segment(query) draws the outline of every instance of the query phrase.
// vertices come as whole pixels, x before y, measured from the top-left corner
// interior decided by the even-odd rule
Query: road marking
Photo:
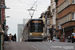
[[[9,42],[5,42],[3,43],[7,43]]]
[[[32,47],[36,49],[37,50],[38,50],[37,47],[36,47],[32,45]]]
[[[47,49],[50,50],[52,49]]]

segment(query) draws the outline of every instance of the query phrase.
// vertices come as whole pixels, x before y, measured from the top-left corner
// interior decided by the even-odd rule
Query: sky
[[[9,28],[8,33],[9,35],[11,33],[13,35],[16,33],[18,33],[18,27],[17,29],[18,25],[19,24],[23,24],[23,19],[27,19],[26,20],[31,18],[29,14],[28,8],[29,10],[33,5],[36,1],[36,4],[34,6],[35,11],[33,17],[33,19],[35,19],[39,18],[42,12],[45,12],[50,4],[50,0],[5,0],[5,5],[11,9],[6,9],[5,12],[5,16],[11,16],[8,18],[6,18],[6,26],[7,24]]]

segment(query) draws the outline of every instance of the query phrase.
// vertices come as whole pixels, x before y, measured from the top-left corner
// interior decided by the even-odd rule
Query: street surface
[[[4,50],[75,50],[75,43],[71,43],[63,42],[5,42],[4,46]]]

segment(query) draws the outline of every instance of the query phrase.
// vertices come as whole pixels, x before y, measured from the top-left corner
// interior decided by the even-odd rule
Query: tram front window
[[[31,31],[32,32],[43,32],[43,29],[42,24],[32,24]]]

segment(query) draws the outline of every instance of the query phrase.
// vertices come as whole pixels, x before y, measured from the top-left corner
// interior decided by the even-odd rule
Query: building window
[[[54,12],[54,9],[52,9],[52,12]]]
[[[67,22],[68,20],[68,15],[67,17]]]
[[[72,13],[72,19],[74,19],[74,13]]]
[[[75,0],[72,0],[72,3],[75,3]]]
[[[49,22],[49,18],[47,18],[47,25],[51,24]]]
[[[69,22],[70,20],[70,13],[69,15]]]
[[[58,13],[59,13],[64,9],[72,3],[70,1],[72,0],[64,0],[66,1],[62,3],[58,8]]]

